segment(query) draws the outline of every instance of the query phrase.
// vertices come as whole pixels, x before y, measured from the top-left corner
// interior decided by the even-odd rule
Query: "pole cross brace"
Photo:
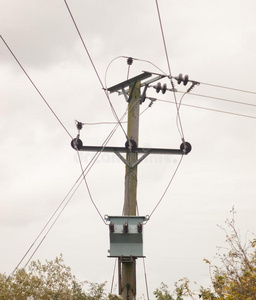
[[[132,164],[131,164],[117,151],[113,152],[130,168],[132,169],[133,168],[136,166],[146,158],[150,153],[148,152],[141,156],[137,161]]]

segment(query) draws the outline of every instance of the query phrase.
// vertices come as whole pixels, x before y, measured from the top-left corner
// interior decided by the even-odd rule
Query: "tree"
[[[70,267],[67,267],[64,263],[62,255],[53,261],[47,261],[43,265],[39,260],[31,262],[27,271],[24,269],[18,269],[8,280],[5,274],[0,274],[0,300],[80,300],[113,300],[120,299],[118,296],[112,295],[107,296],[104,289],[106,283],[98,284],[87,282],[80,282],[72,275]],[[87,283],[89,286],[87,293],[83,291],[83,286]]]
[[[256,298],[256,251],[255,247],[256,243],[255,239],[243,244],[235,225],[235,220],[234,216],[235,212],[233,208],[232,212],[233,214],[232,220],[227,220],[226,223],[231,232],[229,234],[226,229],[222,228],[225,231],[227,247],[225,249],[219,248],[226,251],[223,253],[219,253],[219,257],[221,262],[221,267],[212,265],[210,261],[205,259],[205,262],[209,265],[213,288],[214,292],[210,293],[210,289],[201,288],[201,297],[205,300],[221,299],[230,300],[239,300],[241,299],[252,300]]]
[[[255,239],[243,244],[235,225],[235,212],[232,208],[232,220],[226,220],[227,229],[220,227],[225,233],[227,246],[223,248],[220,247],[218,255],[220,263],[220,266],[212,264],[207,258],[203,260],[208,264],[212,283],[212,288],[200,287],[198,292],[192,291],[189,285],[189,280],[185,278],[175,283],[175,290],[172,297],[170,293],[169,293],[167,285],[163,284],[160,289],[156,289],[154,294],[158,300],[174,300],[174,294],[177,300],[182,300],[182,296],[187,296],[194,300],[200,298],[204,300],[252,300],[256,299],[256,239]]]
[[[157,299],[158,300],[183,300],[183,296],[187,295],[186,294],[186,292],[184,289],[185,284],[184,283],[179,285],[179,287],[177,283],[175,283],[175,290],[172,295],[170,293],[166,284],[162,283],[161,282],[161,286],[154,291],[154,294]]]

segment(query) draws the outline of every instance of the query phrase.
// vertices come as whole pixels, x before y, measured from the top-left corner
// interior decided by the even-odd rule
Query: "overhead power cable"
[[[78,34],[85,50],[93,68],[99,81],[101,86],[103,90],[104,91],[109,103],[114,116],[115,116],[116,119],[125,135],[127,140],[128,140],[127,134],[126,133],[120,121],[112,103],[110,99],[107,91],[104,87],[103,83],[100,77],[95,65],[86,45],[78,27],[72,13],[66,0],[64,0],[66,6],[72,20]]]
[[[203,97],[205,98],[214,99],[216,100],[228,102],[238,104],[249,106],[256,107],[256,104],[246,103],[248,102],[237,101],[229,99],[216,97],[207,95],[204,95],[192,93],[188,93],[188,95],[195,96]],[[178,93],[182,93],[184,92],[179,92],[178,90]]]
[[[82,173],[75,182],[65,197],[61,202],[57,208],[51,216],[34,241],[29,248],[25,254],[19,262],[12,273],[7,277],[9,278],[16,271],[27,256],[31,250],[43,233],[48,226],[51,222],[62,206],[64,205],[64,206],[61,210],[61,211],[55,219],[53,223],[50,227],[50,230],[56,222],[60,215],[63,211],[72,198],[75,192],[78,188],[80,185],[82,181],[81,180],[79,184],[79,181],[82,177]],[[49,232],[50,231],[48,228],[48,230],[43,238],[40,242],[36,249],[33,253],[30,258],[27,262],[26,265],[27,265],[39,247],[42,243],[46,236]],[[65,204],[66,199],[69,197],[68,201]],[[76,186],[77,184],[77,188]],[[75,191],[74,189],[75,187]],[[72,192],[73,190],[73,194]]]
[[[256,94],[256,92],[245,90],[235,88],[231,87],[222,86],[220,85],[212,84],[200,82],[200,84],[201,84],[214,87],[225,89],[232,90],[234,91],[247,93],[252,94]]]
[[[151,217],[158,207],[162,201],[166,194],[174,178],[175,177],[180,166],[184,155],[181,155],[181,157],[173,174],[167,186],[159,200],[156,205],[152,211],[149,216],[150,219]]]
[[[98,158],[100,154],[100,153],[97,152],[90,161],[87,165],[86,167],[78,178],[73,185],[65,197],[61,202],[38,235],[18,264],[13,271],[8,277],[9,278],[11,277],[28,255],[39,239],[45,231],[49,225],[51,225],[50,226],[46,232],[29,258],[25,265],[25,267],[26,267],[33,257],[53,227],[68,204],[83,181],[85,176],[87,176],[92,167]],[[109,141],[118,127],[118,123],[116,123],[116,126],[112,129],[110,133],[103,143],[103,145],[106,145]],[[121,117],[124,118],[125,114]]]
[[[77,153],[79,161],[79,162],[81,169],[83,177],[83,182],[84,180],[89,196],[91,201],[97,212],[104,223],[106,224],[106,220],[105,222],[104,218],[100,212],[94,200],[93,199],[92,194],[87,181],[84,173],[81,159],[79,151],[77,149]]]
[[[177,118],[179,125],[178,129],[181,135],[182,142],[183,141],[185,141],[184,133],[181,118],[179,108],[180,108],[177,101],[176,96],[174,83],[172,78],[172,74],[170,64],[165,38],[162,22],[161,18],[160,11],[158,3],[158,0],[155,0],[157,11],[160,27],[163,43],[164,49],[168,67],[169,72],[169,76],[168,77],[172,86],[172,89],[175,102],[176,106],[177,116]]]
[[[149,293],[148,284],[147,275],[145,263],[145,259],[143,256],[143,263],[144,273],[145,283],[147,295],[147,300],[151,299],[149,297]]]
[[[168,54],[167,49],[165,38],[162,22],[159,8],[158,1],[159,0],[155,0],[158,16],[160,28],[163,42],[165,54],[167,62],[169,73],[170,76],[172,76],[170,65],[169,58]]]
[[[60,124],[72,140],[72,136],[64,125],[59,118],[50,105],[40,91],[36,85],[26,71],[16,56],[7,43],[2,36],[0,36],[2,40],[11,54],[18,64],[24,73],[38,93],[50,110]]]
[[[185,104],[183,103],[180,105],[184,106],[196,108],[205,110],[217,112],[222,113],[238,116],[243,117],[254,119],[256,119],[256,116],[252,116],[248,115],[235,113],[227,111],[214,109],[203,107],[189,104]],[[165,100],[154,98],[154,100],[161,102],[163,102],[171,104],[175,104],[175,102],[167,100]]]

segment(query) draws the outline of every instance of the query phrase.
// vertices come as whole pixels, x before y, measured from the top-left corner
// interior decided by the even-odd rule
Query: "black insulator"
[[[123,225],[123,233],[128,233],[128,225],[129,224],[125,223]]]
[[[115,230],[114,227],[114,223],[111,222],[109,225],[109,229],[112,234]]]
[[[162,90],[162,94],[166,94],[165,93],[167,89],[167,84],[165,84],[167,83],[163,84]]]
[[[79,122],[77,122],[76,125],[78,130],[81,130],[83,126],[83,123]]]
[[[161,83],[159,81],[156,86],[156,91],[158,94],[161,89]]]
[[[72,148],[74,148],[76,150],[80,150],[82,148],[83,144],[81,140],[77,138],[76,138],[72,140],[71,143]]]
[[[180,146],[180,150],[184,152],[184,154],[188,154],[192,149],[192,148],[191,144],[187,142],[183,142]]]
[[[190,76],[186,75],[185,74],[183,82],[184,86],[186,86],[188,82],[189,78],[189,77]]]
[[[130,65],[132,65],[133,61],[133,58],[131,57],[130,56],[127,60],[127,64]]]
[[[137,224],[137,229],[138,233],[142,233],[143,225],[140,223]]]
[[[131,151],[135,151],[137,148],[137,144],[134,140],[130,139],[132,140],[127,140],[125,144],[125,148]]]
[[[179,84],[183,81],[183,77],[181,73],[180,73],[178,77],[177,82]]]

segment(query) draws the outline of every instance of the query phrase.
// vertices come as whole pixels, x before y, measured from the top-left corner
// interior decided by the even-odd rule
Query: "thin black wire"
[[[182,103],[181,105],[184,106],[196,108],[205,110],[217,112],[222,113],[238,116],[243,117],[254,119],[256,119],[256,116],[252,116],[248,115],[240,114],[227,111],[220,110],[208,108],[194,105],[186,104]],[[175,102],[166,100],[156,99],[155,100],[162,102],[168,103],[171,104],[175,104]]]
[[[114,108],[113,104],[112,104],[107,91],[104,87],[103,83],[100,77],[95,65],[89,52],[86,46],[83,38],[78,27],[71,11],[66,0],[64,0],[66,6],[71,18],[79,36],[85,50],[91,63],[94,70],[102,88],[107,98],[110,105],[112,111],[116,119],[119,124],[125,135],[127,140],[128,140],[128,138],[124,129],[122,125]]]
[[[47,101],[42,94],[31,78],[26,71],[16,56],[8,45],[7,43],[1,35],[0,36],[1,38],[4,43],[9,51],[20,67],[24,73],[31,83],[38,93],[50,110],[55,117],[63,128],[71,138],[72,140],[72,136],[64,125],[59,118]]]
[[[149,216],[150,219],[151,217],[162,201],[168,190],[180,166],[184,155],[181,155],[181,157],[175,170],[165,190],[161,197],[152,211]]]

